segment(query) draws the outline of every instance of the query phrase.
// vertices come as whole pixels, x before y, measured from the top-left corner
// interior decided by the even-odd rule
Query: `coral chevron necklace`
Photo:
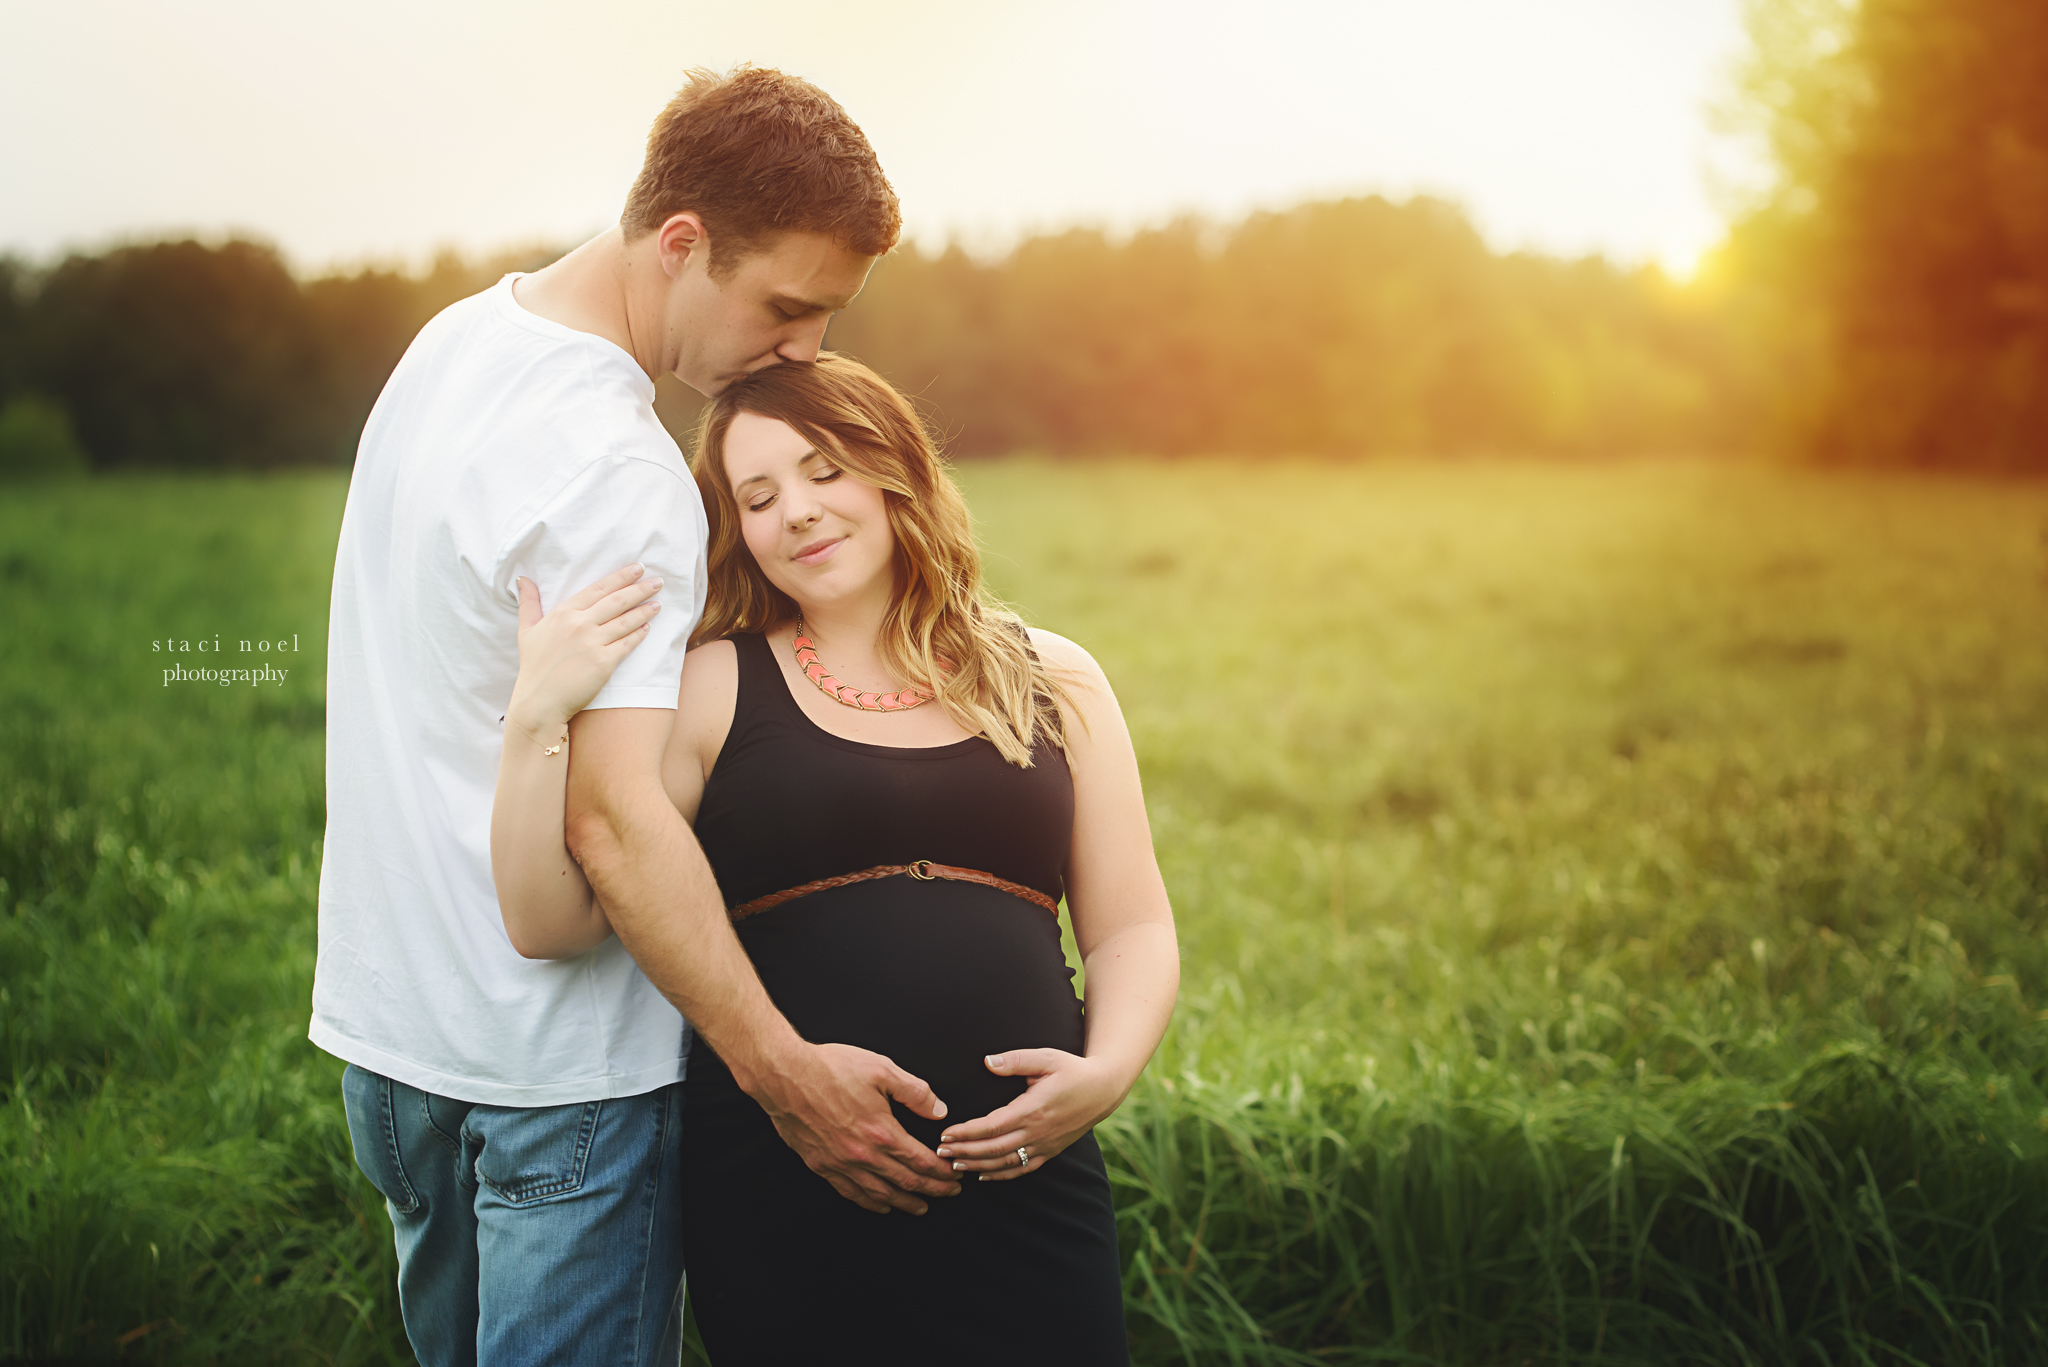
[[[794,655],[801,671],[819,690],[843,705],[870,712],[893,712],[916,707],[932,700],[933,695],[909,688],[887,693],[864,691],[838,680],[819,659],[815,645],[806,633],[804,622],[799,615],[793,646]]]

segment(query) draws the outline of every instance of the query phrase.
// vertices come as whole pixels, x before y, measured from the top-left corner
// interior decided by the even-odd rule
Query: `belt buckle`
[[[910,877],[924,881],[934,881],[938,876],[931,872],[932,861],[928,860],[914,861],[906,866],[906,872]]]

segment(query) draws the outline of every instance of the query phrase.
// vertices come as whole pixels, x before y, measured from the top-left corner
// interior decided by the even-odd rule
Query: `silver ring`
[[[1027,1166],[1030,1159],[1030,1155],[1027,1147],[1020,1146],[1016,1151],[1020,1162],[1020,1166]]]

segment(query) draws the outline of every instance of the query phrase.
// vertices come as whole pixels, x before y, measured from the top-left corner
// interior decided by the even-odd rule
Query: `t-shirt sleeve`
[[[637,455],[610,455],[594,461],[581,471],[524,526],[498,564],[498,590],[517,602],[517,578],[523,574],[540,588],[544,613],[612,572],[637,561],[665,582],[657,597],[664,608],[652,621],[647,637],[629,653],[586,709],[629,707],[675,708],[688,638],[701,617],[705,599],[706,525],[696,484],[667,463]]]

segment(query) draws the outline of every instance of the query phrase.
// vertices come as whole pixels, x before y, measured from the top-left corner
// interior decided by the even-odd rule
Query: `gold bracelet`
[[[543,745],[543,755],[551,757],[556,754],[565,746],[568,739],[568,733],[565,724],[562,735],[556,744],[552,746],[547,746],[523,727],[518,728],[537,744]],[[507,718],[501,715],[500,722],[504,722]]]

